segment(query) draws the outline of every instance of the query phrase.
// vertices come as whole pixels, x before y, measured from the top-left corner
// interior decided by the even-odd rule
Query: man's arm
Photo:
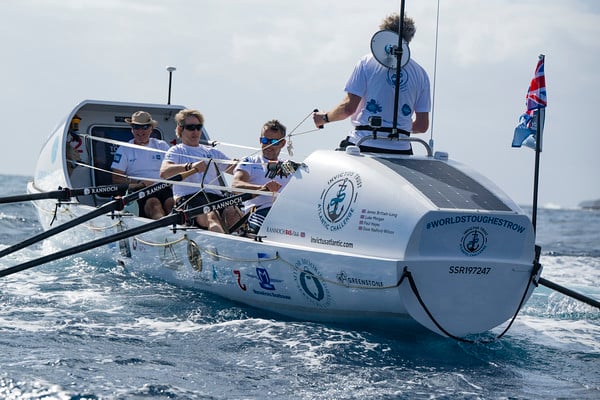
[[[412,124],[412,133],[422,133],[426,132],[429,127],[429,113],[427,112],[416,112],[415,115],[415,119]]]
[[[323,125],[328,122],[340,121],[349,117],[356,111],[361,100],[360,96],[350,93],[346,93],[346,95],[342,101],[338,105],[328,112],[315,112],[313,115],[313,119],[315,126],[319,127]]]

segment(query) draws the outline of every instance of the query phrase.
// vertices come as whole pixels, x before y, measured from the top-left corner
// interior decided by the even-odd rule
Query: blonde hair
[[[180,138],[183,125],[186,118],[191,117],[196,117],[199,121],[200,124],[204,124],[204,118],[202,114],[198,110],[190,109],[185,109],[179,111],[175,116],[175,120],[177,124],[175,131],[177,137]]]
[[[416,31],[416,27],[414,21],[411,17],[404,16],[402,35],[403,39],[408,43],[412,40]],[[399,32],[399,16],[397,13],[393,13],[384,18],[381,23],[379,27],[382,30],[390,30],[395,32]]]

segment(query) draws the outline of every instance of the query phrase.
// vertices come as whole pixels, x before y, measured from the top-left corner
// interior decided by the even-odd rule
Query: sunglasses
[[[190,124],[186,125],[181,125],[187,130],[192,131],[196,130],[201,131],[203,127],[203,124]]]
[[[152,126],[149,124],[140,125],[138,124],[133,124],[131,126],[133,130],[141,130],[139,129],[145,130],[150,128]]]
[[[269,139],[265,137],[260,137],[260,140],[259,138],[260,143],[264,145],[268,144],[275,145],[281,142],[284,139]]]

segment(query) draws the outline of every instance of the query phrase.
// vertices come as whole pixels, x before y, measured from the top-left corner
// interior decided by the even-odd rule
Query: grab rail
[[[355,146],[360,146],[360,144],[367,140],[372,140],[370,139],[379,140],[392,140],[405,141],[414,142],[422,144],[426,148],[428,158],[433,156],[432,150],[428,143],[423,140],[418,138],[408,137],[402,137],[394,139],[390,139],[386,137],[378,137],[374,135],[368,135],[359,139]]]

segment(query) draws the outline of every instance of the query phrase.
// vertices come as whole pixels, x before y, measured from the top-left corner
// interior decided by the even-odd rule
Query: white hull
[[[317,151],[304,161],[308,168],[299,170],[274,205],[261,230],[262,241],[192,229],[161,228],[121,241],[115,248],[118,258],[126,266],[176,283],[210,292],[226,298],[276,313],[306,320],[360,324],[401,324],[412,318],[437,333],[461,337],[484,332],[504,323],[517,312],[522,299],[527,299],[533,289],[531,282],[534,253],[533,230],[529,218],[500,190],[481,176],[458,163],[420,156],[379,158],[336,151]],[[74,233],[58,235],[68,245],[109,234],[150,222],[144,219],[120,213],[115,219],[105,216],[73,229]],[[30,192],[56,190],[57,186],[81,187],[94,182],[72,182],[65,170],[62,156],[47,157],[51,150],[42,150],[34,182],[29,187]],[[58,208],[58,223],[93,210],[93,204],[69,204]],[[37,201],[42,226],[48,229],[56,201]],[[86,114],[85,101],[73,113]],[[65,133],[58,129],[54,135],[64,142]],[[420,303],[411,285],[415,287],[425,307]],[[107,229],[91,230],[89,224]],[[110,103],[113,109],[119,109],[120,103]],[[414,286],[406,275],[410,271]]]

